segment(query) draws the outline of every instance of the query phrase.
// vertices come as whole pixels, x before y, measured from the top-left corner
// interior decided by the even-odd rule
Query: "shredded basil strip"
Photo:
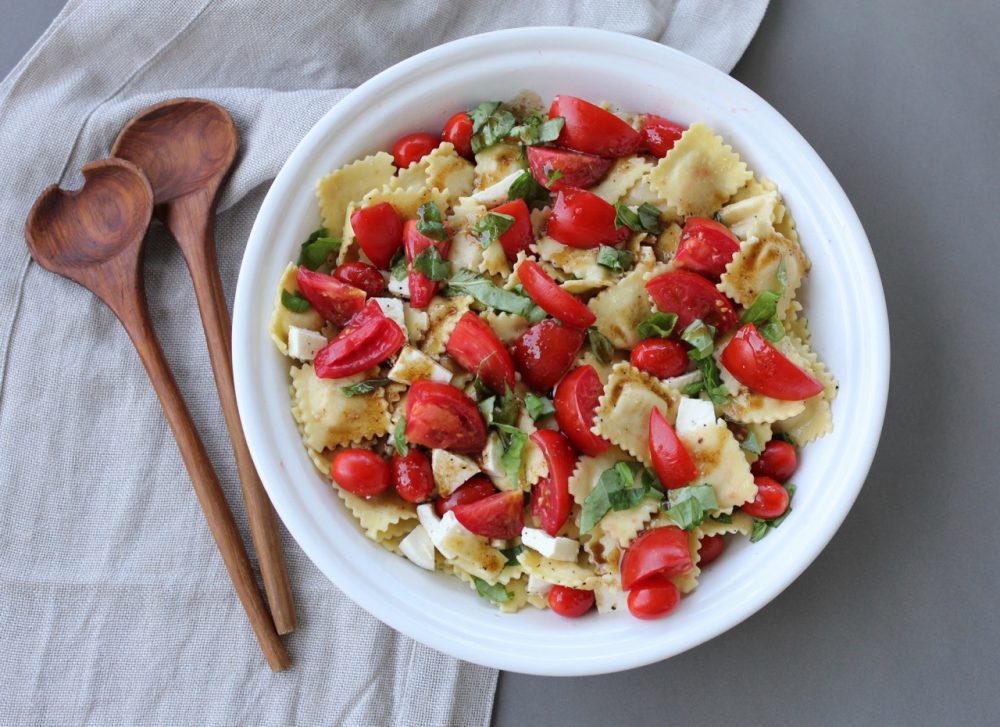
[[[714,327],[705,323],[700,319],[696,319],[680,334],[680,338],[693,347],[688,353],[690,359],[697,361],[710,357],[714,350],[714,339],[716,331]]]
[[[565,121],[563,117],[547,118],[537,112],[528,116],[524,121],[513,128],[509,134],[519,138],[522,144],[529,146],[556,141],[563,127]]]
[[[549,398],[537,395],[529,392],[525,398],[525,404],[526,410],[530,417],[535,421],[547,415],[554,414],[555,412],[554,404]]]
[[[415,257],[412,264],[413,270],[422,274],[430,280],[441,281],[448,280],[451,275],[451,263],[443,258],[439,250],[432,245],[426,248]]]
[[[709,511],[719,508],[714,488],[710,485],[691,485],[671,490],[667,493],[666,508],[666,514],[673,522],[683,529],[688,530],[701,524],[708,516]]]
[[[556,169],[552,169],[546,172],[546,186],[551,187],[552,184],[560,179],[564,176],[562,170]]]
[[[760,455],[762,448],[756,435],[751,429],[745,429],[745,435],[740,444],[741,449],[750,453]]]
[[[662,338],[669,338],[673,332],[679,317],[674,313],[657,312],[638,324],[636,331],[642,339],[659,337]]]
[[[408,274],[408,267],[404,252],[401,247],[394,255],[390,264],[390,273],[392,278],[396,280],[402,280],[407,278]]]
[[[591,326],[587,331],[587,338],[591,351],[598,360],[606,364],[611,362],[614,352],[614,347],[608,338],[595,327]]]
[[[695,382],[702,385],[699,391],[703,390],[707,393],[710,400],[717,406],[724,406],[728,401],[731,393],[728,389],[721,381],[721,375],[715,360],[712,356],[709,356],[696,362],[697,367],[702,374],[702,382]]]
[[[631,251],[603,245],[599,248],[596,263],[611,270],[620,273],[624,272],[631,267],[635,259],[635,255]]]
[[[520,315],[533,323],[538,322],[546,317],[546,313],[529,298],[509,290],[499,288],[483,276],[466,269],[460,269],[448,282],[448,295],[468,294],[482,304],[500,311]]]
[[[519,564],[517,556],[525,550],[525,546],[519,544],[510,548],[502,549],[500,552],[505,556],[506,560],[505,566],[515,566]]]
[[[788,491],[789,497],[789,504],[784,513],[778,517],[770,520],[754,519],[753,530],[750,537],[750,542],[757,542],[767,535],[770,531],[780,526],[792,511],[791,503],[797,487],[793,484],[789,483],[782,486]]]
[[[643,232],[657,235],[661,233],[660,212],[657,208],[648,203],[644,203],[634,210],[620,201],[614,204],[616,212],[615,227],[626,226],[634,232]]]
[[[753,323],[758,329],[762,336],[772,342],[776,342],[784,338],[784,328],[781,322],[777,317],[777,307],[784,294],[787,284],[787,273],[783,257],[779,262],[777,273],[777,288],[761,292],[739,318],[742,324]]]
[[[476,576],[472,576],[473,581],[479,595],[495,603],[507,603],[513,596],[502,584],[498,583],[494,585],[490,585],[484,580]]]
[[[497,239],[511,228],[515,221],[514,216],[490,211],[487,213],[472,227],[472,231],[476,234],[482,247],[487,248]]]
[[[302,244],[297,264],[302,265],[314,271],[327,262],[330,255],[340,247],[341,241],[333,237],[325,227],[321,227],[310,234]]]
[[[342,392],[349,398],[357,395],[370,393],[391,383],[391,380],[387,378],[375,378],[365,380],[350,386],[342,387]]]
[[[405,416],[401,416],[395,427],[393,435],[394,441],[394,446],[396,451],[399,455],[404,457],[408,454],[409,448],[408,442],[405,435],[406,426],[407,424]]]
[[[517,199],[523,199],[531,207],[540,207],[548,204],[551,198],[549,191],[537,182],[530,170],[526,169],[513,181],[508,191],[508,202]]]
[[[471,140],[472,151],[476,153],[508,137],[512,132],[517,122],[513,114],[502,108],[500,102],[490,101],[481,103],[468,114],[473,123],[473,136]]]
[[[287,309],[293,312],[299,313],[304,312],[310,309],[311,305],[307,299],[297,292],[290,292],[283,289],[281,293],[281,303]]]
[[[477,105],[475,108],[468,112],[473,125],[474,134],[480,130],[486,121],[501,105],[501,101],[484,101]]]
[[[417,210],[418,219],[416,227],[421,234],[433,240],[442,241],[446,239],[448,235],[443,223],[440,210],[435,202],[427,202],[419,206]]]
[[[493,426],[500,432],[508,437],[509,441],[501,458],[501,463],[510,482],[519,484],[522,479],[523,463],[523,450],[528,441],[528,435],[520,427],[494,422]]]
[[[604,471],[593,489],[584,502],[581,513],[580,532],[588,532],[611,510],[619,511],[631,509],[647,497],[659,500],[664,496],[654,475],[647,475],[641,465],[620,460],[615,466]],[[641,475],[638,486],[634,483],[637,473]]]

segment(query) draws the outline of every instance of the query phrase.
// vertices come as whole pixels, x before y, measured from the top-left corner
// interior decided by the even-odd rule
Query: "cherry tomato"
[[[541,308],[567,325],[576,328],[585,329],[596,321],[596,316],[585,304],[568,292],[564,290],[534,261],[526,260],[518,267],[518,276],[526,292]]]
[[[555,391],[554,402],[556,420],[561,430],[577,450],[588,456],[596,456],[606,451],[611,446],[607,440],[591,431],[599,398],[603,393],[603,386],[595,369],[589,365],[582,365],[573,370],[560,381]]]
[[[642,147],[642,138],[630,125],[610,112],[576,97],[561,95],[554,98],[549,111],[549,118],[564,117],[564,125],[556,142],[559,146],[603,157],[615,157],[624,156],[638,152]]]
[[[573,588],[554,584],[548,594],[548,603],[553,612],[561,616],[569,618],[576,618],[584,615],[594,606],[595,598],[593,591]]]
[[[661,158],[665,156],[673,147],[675,143],[687,128],[667,119],[653,114],[644,114],[639,132],[647,150],[655,156]]]
[[[484,475],[475,475],[447,496],[434,501],[435,511],[439,517],[443,517],[445,513],[460,505],[476,502],[496,493],[496,490],[491,481]]]
[[[398,494],[405,500],[415,503],[421,503],[429,500],[435,489],[435,483],[430,462],[425,454],[416,448],[410,448],[405,456],[394,453],[391,462],[392,480]]]
[[[405,435],[409,443],[428,447],[461,451],[481,451],[486,443],[486,429],[477,405],[461,390],[450,384],[419,379],[410,386],[407,398]]]
[[[579,188],[567,187],[559,191],[546,231],[552,238],[568,246],[585,249],[598,247],[603,244],[614,245],[630,236],[630,230],[627,226],[615,227],[616,212],[614,206],[595,194]]]
[[[431,152],[439,145],[439,138],[432,134],[421,132],[416,132],[404,136],[397,140],[392,149],[395,165],[401,169],[405,169]]]
[[[311,271],[301,264],[296,271],[296,280],[301,294],[323,318],[337,325],[343,325],[364,308],[366,296],[364,291],[352,285],[347,284],[329,275]]]
[[[446,123],[441,135],[442,140],[453,144],[457,153],[462,156],[469,159],[474,158],[471,146],[471,141],[473,134],[473,122],[466,112],[462,111],[453,115]]]
[[[508,388],[513,390],[515,383],[514,364],[509,354],[493,329],[474,312],[468,311],[460,319],[447,342],[446,351],[457,363],[471,373],[478,375],[485,384],[498,394],[503,395]]]
[[[357,314],[330,342],[317,353],[313,362],[316,375],[320,378],[341,378],[362,372],[380,363],[400,350],[406,339],[406,335],[397,323],[387,318],[376,301],[370,300],[362,312]]]
[[[702,275],[715,281],[719,280],[728,264],[739,249],[739,239],[724,225],[711,219],[691,217],[686,220],[673,261],[674,269],[683,269]]]
[[[571,511],[573,500],[569,491],[569,479],[576,467],[577,456],[569,441],[560,433],[552,430],[540,429],[532,434],[530,438],[541,450],[548,466],[548,474],[534,485],[532,489],[531,514],[540,522],[542,529],[554,537],[564,525]]]
[[[362,290],[369,296],[377,296],[385,290],[385,280],[377,268],[364,262],[347,262],[337,267],[333,274],[335,278]]]
[[[360,497],[368,498],[382,493],[389,487],[392,477],[389,466],[384,459],[371,450],[360,448],[350,448],[339,451],[332,459],[330,475],[340,487]]]
[[[607,174],[615,160],[592,155],[548,147],[531,146],[526,149],[527,160],[532,173],[538,183],[552,191],[558,191],[566,187],[588,188],[600,181]],[[549,179],[557,172],[561,174],[550,183]]]
[[[493,208],[492,212],[509,215],[515,218],[510,228],[499,236],[498,240],[509,260],[514,261],[519,253],[526,250],[535,240],[528,206],[523,199],[516,199]]]
[[[736,379],[754,391],[772,398],[784,400],[803,400],[817,395],[823,391],[823,385],[789,360],[761,335],[751,322],[740,328],[722,352],[720,358],[721,362]]]
[[[678,317],[676,331],[682,331],[692,322],[697,319],[715,327],[719,332],[724,332],[734,327],[737,323],[737,316],[734,307],[727,297],[720,292],[711,281],[698,274],[682,270],[676,270],[662,273],[646,283],[646,288],[657,307],[662,311],[675,313]]]
[[[645,581],[630,591],[627,601],[629,610],[634,617],[645,620],[657,619],[671,613],[678,606],[681,596],[680,592],[676,585],[664,577],[653,577]]]
[[[672,525],[649,529],[641,534],[630,544],[621,561],[621,581],[623,590],[630,590],[633,586],[650,577],[660,575],[668,578],[680,575],[690,570],[693,564],[688,544],[688,533],[678,527]]]
[[[442,258],[447,258],[450,250],[450,239],[438,241],[425,236],[417,228],[417,220],[407,220],[404,225],[403,230],[404,249],[409,267],[409,279],[410,303],[411,307],[419,309],[426,308],[435,294],[439,286],[438,282],[427,277],[422,273],[413,269],[412,263],[419,254],[428,248],[433,246],[438,250]]]
[[[784,483],[790,478],[797,468],[797,457],[794,445],[784,441],[772,439],[766,443],[759,457],[751,466],[751,474],[769,477]]]
[[[651,411],[649,421],[649,448],[654,469],[664,488],[673,489],[686,485],[698,476],[698,470],[683,442],[678,437],[674,429],[655,406]]]
[[[545,392],[551,389],[571,366],[585,338],[585,333],[577,329],[567,327],[552,319],[546,319],[534,325],[522,334],[512,345],[511,352],[515,366],[526,383],[536,391]]]
[[[394,256],[403,245],[403,223],[395,209],[390,203],[384,202],[373,206],[360,209],[352,213],[350,219],[355,238],[366,256],[379,268],[388,269]]]
[[[681,375],[687,371],[690,360],[687,354],[687,349],[679,342],[661,338],[651,338],[640,341],[632,350],[630,356],[630,362],[636,368],[659,378],[669,378]]]
[[[471,503],[457,505],[453,509],[456,519],[472,533],[491,539],[509,539],[519,536],[524,526],[523,505],[523,491],[514,491],[497,493]]]
[[[698,548],[699,558],[699,567],[704,567],[715,561],[724,551],[726,546],[726,541],[722,534],[705,536],[700,539]]]
[[[758,488],[756,498],[751,502],[740,506],[741,511],[755,518],[766,520],[771,520],[781,516],[787,510],[790,498],[787,489],[771,477],[757,476],[754,481]]]

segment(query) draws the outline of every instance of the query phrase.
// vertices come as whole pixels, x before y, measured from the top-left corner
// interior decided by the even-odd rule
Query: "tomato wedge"
[[[697,318],[714,327],[720,332],[726,332],[737,325],[737,315],[732,303],[709,280],[698,274],[682,270],[675,270],[660,274],[646,283],[647,290],[660,311],[676,313],[678,318],[675,330],[682,331]]]
[[[450,384],[419,379],[410,386],[407,398],[405,435],[409,443],[428,447],[461,451],[481,451],[486,443],[486,428],[476,404],[461,390]]]
[[[673,260],[674,268],[692,271],[718,282],[728,264],[739,249],[740,241],[726,226],[712,219],[691,217],[687,219],[680,237],[677,252]]]
[[[534,241],[534,235],[530,215],[530,211],[524,200],[519,198],[495,207],[491,211],[496,213],[505,214],[515,218],[510,228],[499,236],[498,240],[507,258],[512,261],[516,260],[518,253],[527,250]]]
[[[449,338],[446,348],[447,354],[468,371],[479,376],[484,383],[496,393],[503,395],[508,388],[513,390],[515,383],[514,364],[509,354],[493,329],[474,312],[468,311],[460,319]]]
[[[473,122],[466,112],[462,111],[453,115],[446,123],[442,132],[442,140],[453,144],[457,153],[465,158],[472,159],[473,155],[471,144],[473,133]]]
[[[427,277],[422,273],[413,269],[413,261],[422,252],[431,247],[435,247],[443,258],[447,258],[450,248],[450,239],[438,241],[425,236],[417,228],[417,220],[408,220],[404,223],[403,232],[404,249],[409,268],[409,276],[410,306],[419,309],[426,308],[435,294],[439,286],[438,282]]]
[[[301,264],[296,271],[296,280],[301,294],[323,318],[337,325],[343,325],[364,308],[366,295],[364,291],[326,274],[311,271]]]
[[[431,152],[439,145],[439,139],[432,134],[421,132],[415,132],[404,136],[398,139],[392,149],[395,165],[401,169],[405,169]]]
[[[576,328],[585,329],[596,321],[596,316],[585,304],[568,292],[564,290],[534,261],[526,260],[518,268],[518,276],[526,292],[541,308],[567,325]]]
[[[688,544],[688,533],[677,526],[654,527],[642,533],[630,544],[623,557],[621,564],[621,582],[623,590],[628,590],[648,577],[659,575],[668,578],[680,575],[690,570],[693,564]]]
[[[341,378],[362,372],[380,363],[400,350],[407,337],[397,323],[385,317],[377,301],[370,300],[362,311],[355,316],[330,342],[317,353],[313,362],[316,375],[320,378]]]
[[[496,493],[496,489],[488,478],[484,475],[475,475],[447,496],[434,501],[435,511],[439,517],[458,506],[478,501]]]
[[[526,383],[537,391],[544,392],[550,390],[569,369],[584,341],[585,333],[577,329],[567,327],[552,319],[546,319],[528,329],[515,341],[511,348],[512,358],[517,369]]]
[[[754,391],[772,398],[784,400],[804,400],[817,395],[825,389],[821,383],[794,364],[761,335],[754,324],[748,323],[738,330],[721,354],[721,362],[736,379]]]
[[[559,146],[603,157],[617,157],[637,153],[642,147],[642,138],[630,125],[607,110],[576,97],[560,95],[554,98],[549,111],[549,118],[564,117],[564,125],[556,142]]]
[[[685,346],[679,342],[662,338],[651,338],[640,341],[630,352],[630,361],[636,368],[659,378],[671,378],[685,373],[690,362]]]
[[[554,537],[564,525],[569,516],[573,502],[569,489],[569,480],[576,466],[577,456],[569,441],[560,433],[552,430],[542,429],[532,434],[530,438],[541,450],[548,466],[548,474],[532,487],[531,513],[539,522],[543,530]]]
[[[655,406],[651,412],[649,422],[649,447],[654,470],[664,488],[673,489],[686,485],[698,476],[698,470],[683,442],[678,438],[674,429]]]
[[[603,393],[603,386],[595,369],[589,365],[582,365],[573,370],[560,381],[555,391],[554,402],[556,420],[560,429],[578,451],[589,456],[596,456],[606,451],[611,446],[607,440],[591,431],[593,425],[599,398]]]
[[[523,506],[523,491],[499,492],[474,502],[460,505],[453,508],[456,519],[471,532],[490,539],[510,539],[519,536],[524,525]]]
[[[360,209],[351,214],[350,221],[356,239],[365,255],[379,268],[388,269],[395,254],[402,245],[403,239],[403,223],[395,209],[390,203],[385,202]]]
[[[528,163],[535,180],[541,185],[552,191],[558,191],[567,187],[587,188],[592,186],[601,180],[614,164],[614,160],[593,155],[548,147],[530,146],[526,152]],[[558,171],[559,177],[551,182],[549,180]]]
[[[595,194],[585,190],[573,187],[565,187],[559,192],[546,229],[547,233],[554,239],[566,245],[577,248],[586,249],[597,247],[603,244],[614,245],[629,237],[630,229],[626,226],[615,227],[616,211],[614,206]]]
[[[662,158],[671,150],[676,142],[687,128],[667,119],[653,114],[644,114],[639,132],[646,149],[656,157]]]
[[[664,577],[656,576],[647,579],[630,591],[627,600],[627,604],[630,612],[634,617],[645,620],[657,619],[671,613],[679,604],[681,597],[680,591],[674,583]]]
[[[360,261],[345,262],[335,269],[333,276],[339,280],[362,290],[370,296],[377,296],[385,290],[385,279],[376,267]]]

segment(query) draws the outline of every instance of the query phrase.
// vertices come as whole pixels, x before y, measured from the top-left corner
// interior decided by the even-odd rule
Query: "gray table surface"
[[[768,100],[797,127],[827,162],[853,202],[871,240],[886,289],[892,335],[892,386],[882,442],[867,484],[840,532],[811,568],[770,605],[738,627],[700,647],[660,664],[616,675],[569,680],[502,674],[494,715],[495,725],[553,724],[974,725],[1000,724],[1000,553],[994,519],[1000,511],[1000,386],[995,378],[1000,359],[998,274],[1000,257],[997,217],[1000,98],[1000,3],[994,0],[936,3],[899,0],[773,0],[759,32],[732,74]],[[4,0],[0,33],[0,74],[7,73],[63,5],[59,0]]]

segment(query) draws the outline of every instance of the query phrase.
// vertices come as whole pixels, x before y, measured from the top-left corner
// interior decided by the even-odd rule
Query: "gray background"
[[[839,533],[812,567],[768,607],[729,633],[667,662],[617,675],[568,680],[502,674],[495,710],[495,725],[552,724],[1000,724],[1000,552],[995,531],[1000,509],[1000,446],[996,439],[1000,392],[994,373],[1000,361],[997,211],[1000,103],[1000,3],[994,0],[936,3],[899,0],[773,0],[759,32],[732,74],[770,102],[811,142],[846,189],[870,237],[886,288],[893,341],[892,384],[883,439],[867,485]],[[7,73],[61,8],[61,0],[0,1],[0,75]]]

